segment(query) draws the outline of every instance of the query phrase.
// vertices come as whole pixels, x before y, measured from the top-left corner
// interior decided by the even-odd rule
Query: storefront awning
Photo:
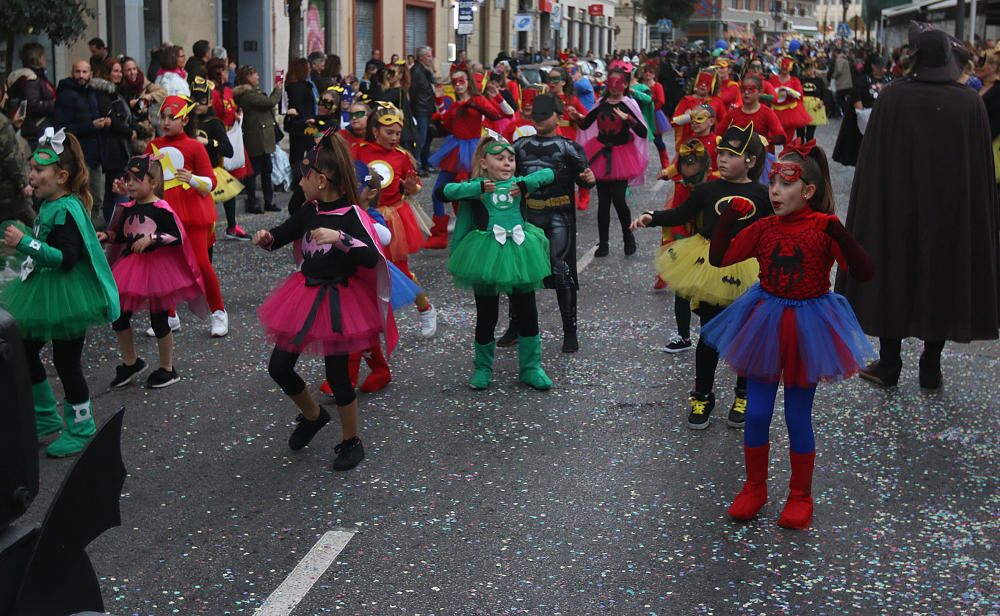
[[[793,24],[793,29],[799,32],[818,33],[819,29],[815,26],[805,25],[801,25]]]
[[[936,2],[939,0],[917,0],[917,1],[902,5],[884,9],[882,11],[882,17],[889,19],[905,15],[912,13],[916,13],[926,6]]]

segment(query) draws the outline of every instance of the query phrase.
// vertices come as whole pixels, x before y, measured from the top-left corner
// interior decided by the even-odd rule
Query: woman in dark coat
[[[23,138],[33,146],[46,128],[55,126],[55,106],[56,88],[46,75],[47,58],[44,49],[39,43],[27,43],[21,48],[20,57],[24,68],[13,71],[8,79],[10,89],[9,96],[19,101],[27,101],[26,116],[20,130]]]
[[[872,57],[866,67],[865,74],[854,80],[854,84],[849,106],[841,124],[832,157],[834,161],[847,166],[856,166],[863,136],[858,126],[857,111],[872,108],[883,88],[891,82],[892,78],[886,71],[884,61],[879,57]]]
[[[102,63],[100,73],[89,82],[96,92],[98,117],[109,117],[112,123],[98,133],[100,144],[101,162],[104,173],[104,194],[102,206],[105,221],[110,221],[116,203],[128,199],[117,194],[112,190],[115,180],[123,178],[131,153],[129,145],[134,129],[134,121],[127,100],[119,90],[123,81],[122,64],[115,58],[108,58]]]
[[[284,122],[284,128],[289,138],[289,157],[293,172],[293,185],[297,184],[301,177],[300,165],[306,152],[313,144],[312,134],[306,134],[306,130],[315,128],[319,94],[310,77],[310,67],[307,58],[298,58],[291,63],[285,85],[288,101],[288,108]]]

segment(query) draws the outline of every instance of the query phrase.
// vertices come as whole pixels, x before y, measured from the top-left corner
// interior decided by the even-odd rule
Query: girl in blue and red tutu
[[[734,198],[714,229],[708,258],[714,267],[722,267],[754,256],[760,264],[759,282],[703,328],[702,336],[738,374],[748,379],[744,438],[747,481],[729,509],[730,516],[740,521],[753,519],[767,500],[769,429],[779,382],[784,384],[786,421],[790,443],[791,474],[789,495],[778,523],[785,528],[802,529],[809,526],[813,511],[811,491],[815,452],[811,414],[817,382],[842,380],[855,374],[875,355],[846,298],[830,291],[830,271],[834,261],[857,280],[871,280],[873,265],[862,247],[851,236],[835,215],[827,157],[813,140],[804,144],[797,140],[787,146],[770,171],[770,198],[775,216],[763,218],[733,236],[732,232],[739,219],[753,210],[750,201]]]
[[[167,202],[162,199],[164,181],[161,163],[151,156],[132,157],[128,164],[125,178],[115,181],[115,191],[129,196],[131,201],[118,205],[106,231],[98,234],[98,240],[108,244],[106,251],[119,292],[121,311],[120,317],[111,324],[118,338],[123,361],[110,384],[111,388],[121,388],[129,383],[147,367],[145,361],[137,356],[131,320],[135,312],[148,311],[158,346],[159,366],[147,379],[147,388],[163,388],[178,382],[180,378],[173,365],[173,336],[168,323],[168,313],[174,306],[186,302],[193,313],[202,318],[209,314],[204,285],[194,250],[177,215]]]
[[[269,361],[269,374],[301,411],[288,444],[293,451],[305,447],[330,419],[330,414],[317,403],[294,368],[301,353],[322,356],[341,422],[342,442],[335,447],[334,471],[353,469],[365,456],[359,434],[357,397],[350,380],[348,354],[366,350],[385,341],[387,356],[393,349],[398,337],[390,305],[390,276],[388,266],[371,219],[356,205],[359,201],[354,165],[345,142],[329,130],[305,158],[300,182],[306,203],[280,226],[255,233],[254,243],[269,251],[302,239],[302,266],[267,298],[257,312],[267,336],[275,345]]]
[[[635,238],[629,228],[631,217],[626,200],[626,191],[629,186],[638,186],[644,183],[646,167],[648,163],[648,129],[638,104],[624,92],[627,82],[624,68],[614,66],[608,71],[607,93],[584,118],[574,108],[569,112],[572,120],[579,122],[578,140],[583,146],[597,181],[599,242],[595,257],[606,257],[609,253],[610,207],[614,205],[622,230],[625,254],[630,255],[636,252]]]

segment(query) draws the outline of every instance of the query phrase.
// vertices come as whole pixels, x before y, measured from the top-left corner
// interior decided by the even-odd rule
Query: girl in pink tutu
[[[115,191],[129,196],[132,200],[118,206],[106,231],[98,234],[100,241],[108,244],[107,255],[119,291],[121,315],[112,325],[117,335],[123,363],[117,367],[111,388],[119,388],[128,384],[146,368],[146,362],[136,354],[131,318],[135,312],[149,310],[152,328],[158,342],[159,366],[147,379],[147,388],[163,388],[178,382],[180,378],[173,365],[173,336],[168,323],[168,311],[180,303],[187,302],[192,312],[203,319],[210,313],[197,261],[179,218],[167,202],[163,200],[163,171],[159,161],[148,155],[131,158],[126,169],[126,178],[115,181]]]
[[[390,306],[389,270],[371,219],[356,205],[359,200],[353,162],[344,141],[329,129],[303,162],[301,185],[306,203],[279,227],[257,232],[252,241],[270,252],[301,238],[302,266],[267,298],[257,313],[267,335],[275,346],[269,361],[269,374],[301,411],[288,444],[293,451],[305,447],[331,418],[325,407],[319,406],[294,368],[301,353],[324,357],[327,377],[337,405],[344,439],[335,448],[334,470],[351,470],[364,458],[364,449],[358,434],[358,402],[349,376],[348,355],[379,345],[384,336],[387,356],[395,346],[397,334]]]
[[[579,122],[578,140],[582,144],[597,181],[599,242],[595,257],[606,257],[609,253],[610,207],[614,205],[622,229],[625,255],[632,255],[636,250],[635,238],[629,228],[631,218],[626,200],[627,187],[643,184],[649,154],[647,136],[649,132],[636,101],[625,95],[626,80],[624,69],[614,66],[608,72],[607,85],[608,93],[585,117],[569,106],[570,120]]]

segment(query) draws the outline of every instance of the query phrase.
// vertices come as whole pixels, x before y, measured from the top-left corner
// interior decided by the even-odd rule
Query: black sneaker
[[[691,409],[688,419],[688,427],[692,429],[700,430],[708,428],[710,415],[715,405],[715,400],[714,393],[703,394],[693,391],[690,393],[688,402]]]
[[[500,338],[496,342],[497,347],[503,347],[501,348],[511,347],[517,344],[518,340],[518,334],[516,328],[512,327],[509,327]]]
[[[746,391],[738,388],[735,393],[735,397],[727,418],[727,423],[730,427],[737,428],[743,428],[745,423],[745,416],[747,404]]]
[[[335,452],[337,455],[333,463],[334,470],[339,471],[344,471],[349,470],[355,467],[361,462],[364,457],[364,449],[361,441],[357,436],[344,441],[335,447]]]
[[[147,368],[147,365],[142,358],[137,358],[136,362],[131,366],[123,364],[116,368],[116,377],[111,381],[110,386],[113,389],[121,388],[133,381],[136,376],[137,376]]]
[[[675,354],[690,350],[693,346],[690,338],[683,338],[676,334],[671,338],[666,346],[662,350],[667,353]]]
[[[624,254],[627,256],[631,256],[636,252],[637,248],[635,238],[632,232],[628,231],[624,238]]]
[[[289,438],[288,444],[291,450],[297,451],[303,448],[309,444],[319,430],[323,428],[330,420],[331,416],[322,405],[319,406],[320,414],[318,418],[312,421],[306,420],[304,416],[300,414],[296,417],[297,426]]]
[[[607,257],[609,254],[609,248],[607,244],[598,244],[597,251],[596,249],[594,257]]]
[[[181,379],[175,369],[168,371],[161,367],[149,375],[145,387],[155,389],[164,388],[176,383]]]
[[[579,349],[579,344],[576,332],[566,332],[564,335],[561,351],[564,353],[576,353]]]

